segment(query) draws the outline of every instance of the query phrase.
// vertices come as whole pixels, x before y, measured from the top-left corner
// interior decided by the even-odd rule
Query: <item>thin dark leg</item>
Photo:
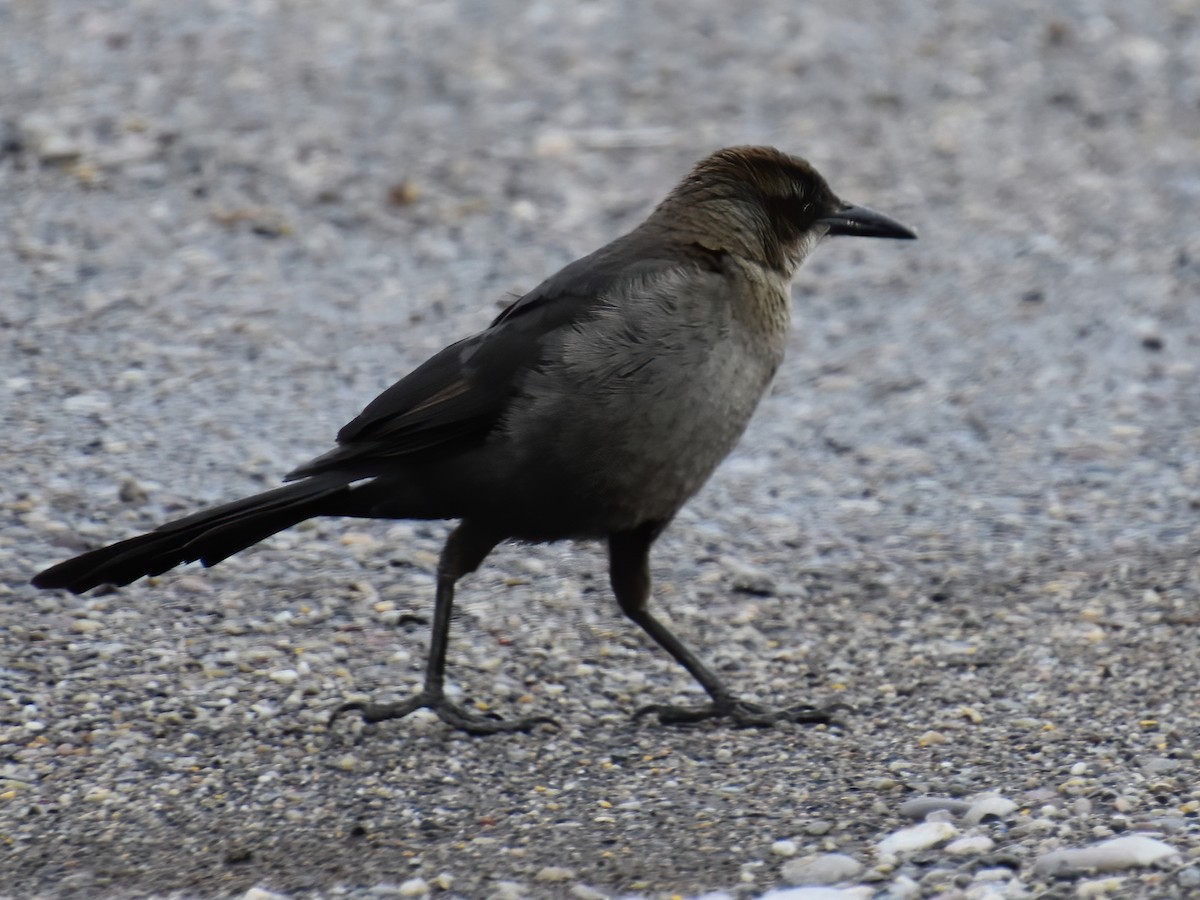
[[[609,540],[611,583],[622,612],[640,627],[690,673],[709,695],[712,702],[708,705],[694,708],[652,704],[639,710],[635,717],[653,713],[665,724],[690,723],[712,718],[727,718],[740,727],[767,727],[782,721],[821,723],[830,721],[829,713],[808,705],[771,712],[736,698],[719,677],[647,609],[650,594],[649,549],[664,526],[654,523],[634,530],[610,535]]]
[[[541,716],[512,720],[472,713],[449,701],[444,694],[444,679],[456,581],[464,575],[474,571],[500,540],[495,535],[475,529],[464,521],[450,534],[439,561],[430,647],[423,689],[408,700],[392,703],[347,702],[338,708],[330,719],[331,723],[344,713],[355,710],[368,723],[402,718],[421,708],[431,709],[443,721],[455,728],[477,735],[529,730],[541,723],[556,724],[552,718]]]

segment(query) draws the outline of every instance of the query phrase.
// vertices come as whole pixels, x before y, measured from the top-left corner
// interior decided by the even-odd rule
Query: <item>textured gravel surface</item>
[[[660,897],[720,891],[732,897],[1190,897],[1200,890],[1200,9],[1186,0],[672,3],[68,1],[0,4],[0,643],[0,896]],[[311,522],[207,572],[195,568],[85,599],[28,588],[31,573],[80,549],[136,533],[182,511],[255,491],[319,451],[367,399],[444,344],[486,324],[506,297],[635,223],[697,157],[732,143],[770,143],[813,159],[843,196],[889,212],[921,230],[919,243],[829,241],[798,277],[791,357],[740,449],[661,540],[654,561],[658,603],[680,631],[750,697],[845,704],[839,726],[751,732],[630,722],[639,704],[693,698],[687,678],[618,616],[597,547],[504,548],[463,585],[451,653],[456,690],[503,713],[546,712],[563,730],[471,740],[424,716],[371,727],[325,719],[346,695],[406,694],[419,681],[441,524]]]

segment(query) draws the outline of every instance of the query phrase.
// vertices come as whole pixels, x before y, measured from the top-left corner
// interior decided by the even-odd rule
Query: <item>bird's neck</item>
[[[775,229],[760,209],[734,199],[722,197],[690,198],[690,202],[675,204],[663,203],[638,230],[679,246],[697,246],[709,252],[730,254],[776,272],[786,281],[790,279],[809,248],[789,245],[781,241]]]

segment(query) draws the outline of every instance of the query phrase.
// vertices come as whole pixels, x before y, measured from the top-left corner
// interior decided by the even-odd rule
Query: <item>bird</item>
[[[437,562],[430,644],[421,690],[396,702],[344,701],[331,718],[356,712],[367,724],[401,718],[424,707],[453,729],[480,736],[558,724],[547,715],[508,719],[472,712],[451,700],[444,687],[455,587],[503,541],[533,544],[572,540],[606,541],[610,584],[620,610],[689,673],[709,696],[700,706],[649,704],[636,711],[670,725],[719,720],[735,727],[769,727],[779,722],[828,722],[829,712],[807,704],[776,710],[742,699],[651,611],[650,551],[656,539],[736,445],[783,359],[791,321],[791,279],[805,258],[827,236],[915,239],[914,231],[875,210],[842,201],[810,162],[767,146],[739,146],[721,149],[698,162],[639,226],[558,271],[506,307],[484,330],[451,344],[381,393],[338,432],[335,448],[286,474],[284,486],[201,511],[51,566],[31,579],[35,587],[83,592],[102,585],[121,586],[195,560],[209,567],[289,527],[316,516],[455,521]]]

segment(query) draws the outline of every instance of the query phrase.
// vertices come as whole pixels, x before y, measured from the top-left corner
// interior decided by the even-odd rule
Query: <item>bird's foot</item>
[[[517,719],[505,720],[493,714],[478,714],[470,712],[448,700],[444,696],[423,691],[406,700],[392,703],[350,702],[344,703],[334,711],[329,721],[330,726],[345,713],[357,712],[365,723],[375,723],[387,720],[403,718],[421,708],[432,710],[446,725],[473,735],[485,735],[508,732],[528,732],[540,724],[548,724],[558,728],[559,724],[549,716],[534,716]]]
[[[803,724],[827,724],[833,721],[832,709],[803,705],[777,710],[770,710],[756,704],[730,697],[723,697],[703,706],[690,707],[656,704],[643,707],[634,714],[635,720],[647,715],[657,715],[660,723],[669,725],[689,724],[712,719],[724,719],[737,728],[767,728],[783,722]]]

